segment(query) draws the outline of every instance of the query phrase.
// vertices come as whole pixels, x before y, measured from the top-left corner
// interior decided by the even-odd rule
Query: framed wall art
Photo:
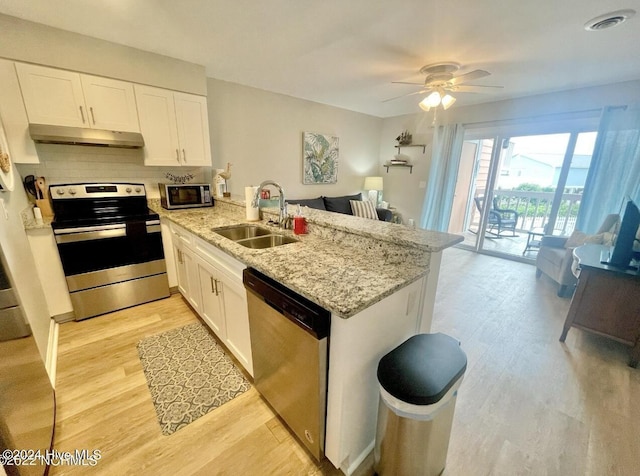
[[[337,182],[338,161],[339,153],[339,137],[310,132],[303,132],[303,184],[329,184]]]

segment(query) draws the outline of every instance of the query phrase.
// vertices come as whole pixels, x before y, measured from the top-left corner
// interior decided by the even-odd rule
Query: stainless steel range
[[[52,226],[70,294],[76,321],[169,296],[169,290],[162,242],[159,216],[148,209],[144,184],[130,183],[78,183],[72,184],[52,185],[49,190],[55,216]]]

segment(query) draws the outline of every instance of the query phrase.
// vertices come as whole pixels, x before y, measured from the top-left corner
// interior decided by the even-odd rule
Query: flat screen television
[[[632,201],[628,201],[625,210],[616,241],[610,258],[607,264],[617,267],[624,268],[628,268],[633,257],[633,248],[640,223],[640,212],[638,208]]]

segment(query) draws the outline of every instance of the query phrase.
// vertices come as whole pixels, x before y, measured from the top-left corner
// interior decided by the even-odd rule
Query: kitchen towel
[[[253,207],[252,204],[255,195],[258,189],[257,185],[245,187],[245,194],[246,216],[247,221],[259,221],[259,207]]]

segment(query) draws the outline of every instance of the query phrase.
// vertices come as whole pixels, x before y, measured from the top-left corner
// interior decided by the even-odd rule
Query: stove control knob
[[[71,188],[68,190],[71,195],[75,195],[76,194],[76,190],[73,188]]]
[[[65,193],[63,189],[56,189],[56,191],[57,195],[61,195],[60,196],[64,195],[64,193]]]
[[[136,193],[140,193],[141,192],[141,188],[140,187],[136,187],[135,190]]]
[[[126,193],[131,193],[132,191],[133,190],[129,187],[128,187],[125,189]]]

